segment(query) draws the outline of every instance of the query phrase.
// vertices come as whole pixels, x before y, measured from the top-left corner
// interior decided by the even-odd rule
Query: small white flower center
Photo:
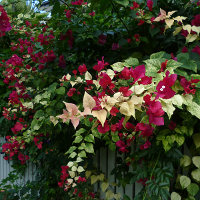
[[[160,90],[161,91],[163,91],[165,88],[165,86],[163,85]]]

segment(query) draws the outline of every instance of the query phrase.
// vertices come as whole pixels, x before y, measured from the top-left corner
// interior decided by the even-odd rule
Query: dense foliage
[[[21,14],[14,18],[9,18],[4,8],[0,6],[0,25],[1,43],[5,48],[0,50],[1,60],[0,66],[2,74],[0,100],[3,116],[0,120],[1,126],[1,136],[5,137],[6,141],[2,146],[2,152],[5,153],[4,159],[11,160],[16,171],[1,183],[1,187],[9,200],[20,199],[99,199],[100,191],[94,190],[93,184],[99,181],[106,199],[129,199],[133,197],[123,196],[113,191],[115,185],[124,187],[137,181],[143,185],[142,190],[135,196],[134,200],[161,199],[199,199],[200,193],[198,185],[200,181],[200,133],[198,124],[200,117],[200,74],[200,49],[199,40],[200,28],[199,1],[138,1],[120,0],[100,1],[92,0],[87,2],[83,0],[71,1],[57,1],[50,1],[53,7],[50,18],[46,17],[42,21],[36,18],[36,14],[26,15]],[[116,183],[112,183],[102,172],[92,165],[96,152],[105,147],[117,152],[118,158],[112,173],[116,178]],[[23,186],[16,186],[14,181],[25,169],[29,161],[36,165],[36,180]]]

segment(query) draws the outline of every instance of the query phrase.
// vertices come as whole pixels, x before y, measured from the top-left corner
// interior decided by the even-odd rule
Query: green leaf
[[[171,146],[170,145],[166,139],[163,139],[162,142],[164,150],[166,151],[170,150]]]
[[[123,7],[127,7],[129,4],[129,0],[115,0],[115,2],[119,4],[125,6]]]
[[[74,172],[78,171],[77,170],[77,168],[78,167],[74,166],[70,169]]]
[[[200,134],[198,133],[194,135],[193,136],[193,140],[196,147],[197,148],[199,148],[200,146]]]
[[[175,139],[176,141],[179,146],[183,145],[184,141],[185,141],[185,137],[184,136],[176,135],[175,134]]]
[[[194,197],[190,196],[189,197],[184,200],[196,200]]]
[[[79,157],[77,157],[76,162],[78,163],[83,161],[83,159]]]
[[[34,119],[31,123],[31,128],[34,130],[39,130],[41,126],[41,124],[39,124],[39,120]]]
[[[76,137],[73,143],[80,143],[82,141],[83,137],[80,135],[76,136]]]
[[[187,53],[180,53],[177,55],[177,59],[181,61],[179,62],[183,62],[183,60],[189,60],[189,54]]]
[[[163,57],[165,53],[164,51],[160,51],[162,52],[153,53],[150,57],[150,59],[158,59],[163,58]]]
[[[74,162],[70,161],[67,165],[68,167],[72,167],[74,164]]]
[[[177,106],[178,108],[182,108],[182,105],[184,101],[184,98],[180,95],[179,94],[175,95],[175,96],[171,98],[173,104]]]
[[[93,144],[91,143],[86,143],[86,147],[85,151],[89,153],[94,153],[94,151]]]
[[[200,169],[195,169],[197,170],[193,170],[191,174],[193,179],[197,181],[198,182],[200,182]]]
[[[94,136],[91,134],[90,134],[86,136],[84,140],[88,142],[94,142]]]
[[[164,197],[163,198],[163,200],[166,199],[166,200],[169,199],[170,195],[169,190],[168,192],[169,185],[168,183],[168,186],[164,188],[164,187],[160,189],[160,196]]]
[[[106,0],[101,0],[101,1],[98,1],[100,3],[100,6],[99,6],[99,12],[102,12],[103,13],[105,12],[105,10],[109,9],[111,7],[111,2]],[[95,1],[94,1],[95,2]],[[97,2],[97,1],[96,2]]]
[[[4,85],[4,83],[1,79],[0,82],[0,86]]]
[[[60,9],[60,5],[61,6],[59,1],[55,1],[53,4],[53,9],[51,13],[52,15],[56,15],[60,12],[61,12],[62,9]]]
[[[161,187],[169,186],[169,182],[163,182],[158,185]]]
[[[24,102],[23,105],[24,106],[27,108],[32,109],[33,109],[34,106],[32,102]]]
[[[160,33],[160,29],[157,27],[153,28],[154,29],[150,28],[149,27],[149,31],[152,37],[153,37],[157,34]]]
[[[189,79],[190,78],[187,72],[183,69],[178,68],[178,69],[175,70],[175,74],[180,75],[178,76],[183,76],[187,79]]]
[[[85,174],[85,176],[87,179],[91,176],[92,172],[90,171],[86,171]]]
[[[56,93],[60,95],[64,95],[65,93],[65,87],[61,87],[57,89],[56,88]]]
[[[49,92],[54,93],[58,84],[59,83],[54,83],[50,85],[48,89],[48,91],[51,91]]]
[[[109,185],[109,183],[108,182],[104,182],[101,184],[101,188],[102,192],[105,192]]]
[[[181,176],[180,178],[180,182],[182,189],[186,188],[190,185],[191,181],[189,177],[185,176]]]
[[[177,193],[176,192],[172,192],[171,195],[171,200],[181,200],[181,196]]]
[[[200,118],[200,107],[197,103],[193,102],[189,103],[189,105],[187,106],[187,110],[193,115],[196,116],[199,120]]]
[[[189,156],[185,155],[180,159],[180,165],[183,167],[188,167],[191,163],[191,158]]]
[[[125,116],[125,117],[122,124],[125,129],[126,125],[126,124],[131,117],[132,116]]]
[[[116,200],[120,200],[121,198],[121,194],[117,193],[119,194],[114,194],[114,199]]]
[[[92,132],[93,135],[97,138],[101,139],[102,134],[98,132],[98,130],[97,129],[93,129]]]
[[[183,65],[183,64],[174,60],[170,59],[167,63],[167,68],[170,68],[175,69]]]
[[[149,39],[146,37],[140,37],[140,41],[148,44],[149,43]]]
[[[113,135],[112,136],[112,141],[115,142],[119,141],[119,136],[115,134]]]
[[[103,181],[105,177],[105,176],[102,172],[99,176],[98,174],[98,180]]]
[[[71,178],[74,178],[75,176],[75,172],[71,171],[68,171]]]
[[[189,55],[188,53],[181,53],[177,55],[177,58],[179,62],[183,63],[183,65],[179,66],[182,68],[194,71],[195,72],[197,72],[197,65],[195,61],[194,60],[190,60]]]
[[[191,74],[191,77],[194,79],[200,79],[200,74]]]
[[[112,141],[109,145],[109,149],[112,151],[115,151],[116,150],[116,146],[114,142],[113,144]]]
[[[90,123],[89,118],[84,118],[84,123],[87,127],[91,127],[91,121]]]
[[[64,154],[72,154],[70,153],[74,152],[74,149],[75,151],[77,147],[73,146],[71,146],[67,152]]]
[[[93,184],[97,182],[98,180],[98,176],[94,175],[92,175],[91,178],[91,184]]]
[[[116,62],[118,63],[114,63],[114,64],[110,66],[112,67],[114,71],[121,72],[124,68],[124,64],[121,62]]]
[[[123,200],[132,200],[126,195],[124,195],[123,198]]]
[[[198,168],[200,168],[200,156],[196,156],[192,158],[192,161],[194,165]]]
[[[73,158],[78,154],[76,152],[72,152],[69,157],[72,158]]]
[[[193,196],[194,196],[198,193],[199,189],[199,186],[197,184],[193,183],[191,183],[187,188],[188,193]]]
[[[86,158],[86,153],[83,149],[79,154],[78,152],[78,156],[82,158]]]
[[[139,60],[137,58],[133,58],[131,57],[129,58],[124,61],[124,65],[128,67],[135,66],[139,65]]]
[[[83,167],[81,166],[80,165],[77,169],[78,172],[80,173],[84,171],[85,171]]]
[[[85,150],[86,146],[87,145],[83,142],[82,141],[81,145],[79,145],[78,149],[81,150]]]
[[[77,130],[75,134],[76,136],[80,135],[86,131],[84,128],[80,128],[82,129]]]
[[[164,98],[161,102],[163,110],[166,112],[169,118],[170,119],[173,114],[175,110],[175,108],[172,103],[172,101],[167,99],[168,100],[164,100]]]
[[[36,119],[44,116],[44,111],[43,110],[39,110],[35,113],[34,118],[36,118]]]
[[[200,88],[199,90],[200,87],[200,83],[197,84],[199,85],[198,88],[197,87],[196,92],[194,97],[194,101],[199,105],[200,105]]]
[[[110,190],[109,189],[106,193],[106,198],[107,200],[111,200],[114,196],[114,193]]]
[[[170,136],[166,136],[166,138],[165,138],[171,146],[175,141],[175,135],[168,135]]]
[[[161,63],[159,59],[149,59],[144,61],[146,64],[146,75],[149,76],[157,77],[159,74],[157,72],[161,67]]]
[[[174,132],[181,134],[182,135],[187,134],[188,130],[186,126],[177,126],[174,130],[176,131]]]

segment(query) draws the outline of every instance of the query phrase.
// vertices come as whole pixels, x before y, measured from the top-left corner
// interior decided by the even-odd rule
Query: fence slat
[[[7,162],[9,161],[4,160],[4,154],[0,154],[0,182],[4,179],[8,177],[9,173],[13,171],[13,168],[11,167],[12,161]],[[26,168],[24,176],[20,177],[19,180],[16,181],[15,184],[19,184],[22,185],[26,184],[26,183],[29,179],[30,181],[35,180],[35,174],[33,172],[36,170],[32,163],[29,162],[27,165],[27,170]],[[0,138],[0,145],[2,145],[5,141],[5,139],[1,137]]]
[[[109,182],[110,183],[116,183],[116,177],[113,175],[111,175],[111,172],[116,165],[116,159],[118,155],[117,152],[113,152],[109,150],[107,149],[109,148],[101,148],[100,150],[96,152],[96,156],[94,160],[94,164],[98,171],[102,171],[105,175]],[[118,187],[114,187],[114,186],[110,189],[112,189],[114,193],[120,193],[122,198],[124,194],[125,194],[131,198],[133,199],[134,197],[142,188],[141,184],[135,183],[136,184],[131,184],[126,186],[126,188]],[[36,169],[34,165],[30,162],[27,164],[27,168],[23,177],[22,177],[15,183],[24,185],[28,180],[32,181],[35,180]],[[2,179],[6,178],[11,171],[13,171],[12,166],[11,168],[11,163],[3,159],[4,155],[5,154],[0,154],[0,181],[1,183]],[[101,191],[100,188],[100,184],[95,184],[94,189],[95,187],[95,191]],[[100,195],[100,199],[105,199],[105,194],[101,192]],[[5,141],[3,138],[0,138],[0,144]]]

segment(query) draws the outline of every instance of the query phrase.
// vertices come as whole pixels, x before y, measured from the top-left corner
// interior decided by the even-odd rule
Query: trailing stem
[[[127,26],[120,16],[118,11],[115,6],[114,2],[111,0],[111,3],[114,10],[116,12],[119,19],[129,34],[129,30]]]
[[[160,152],[159,152],[156,162],[151,172],[150,179],[151,180],[155,169],[158,163],[160,156]],[[147,193],[147,189],[145,185],[145,194],[143,195],[143,199],[141,200],[145,200]]]

